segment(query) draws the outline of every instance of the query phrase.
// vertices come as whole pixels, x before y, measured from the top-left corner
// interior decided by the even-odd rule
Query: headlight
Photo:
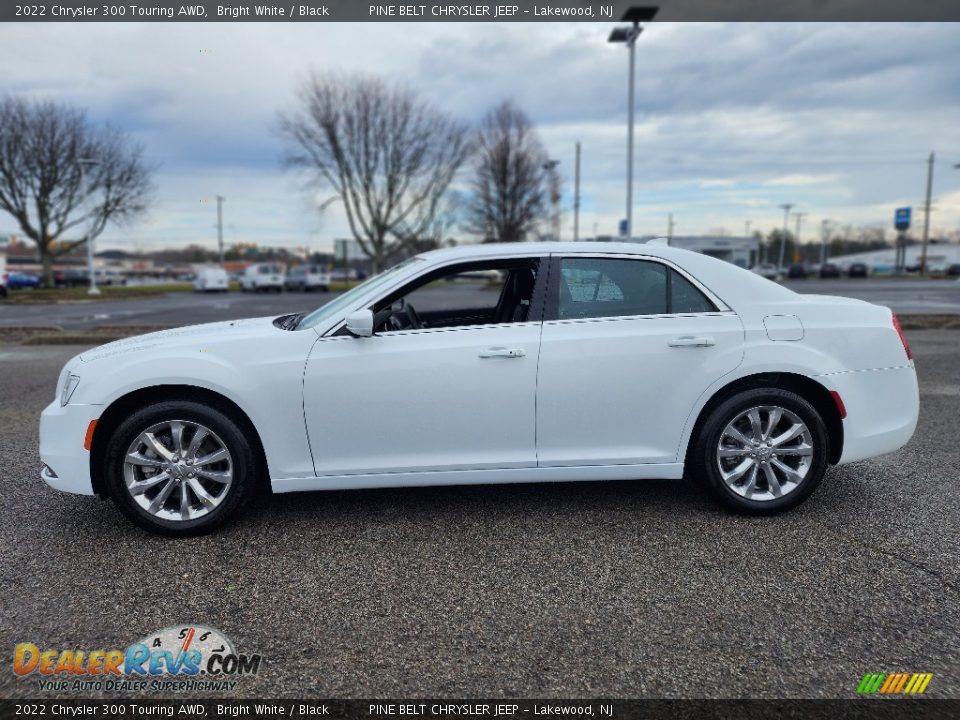
[[[63,386],[60,397],[60,401],[61,407],[65,406],[68,404],[80,381],[80,377],[69,373]]]

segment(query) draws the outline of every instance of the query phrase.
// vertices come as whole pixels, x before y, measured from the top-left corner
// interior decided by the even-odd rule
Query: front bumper
[[[844,436],[843,452],[838,464],[845,464],[895,451],[907,443],[913,435],[917,424],[919,411],[919,393],[916,373],[913,365],[887,369],[833,373],[819,378],[828,389],[837,390],[848,412],[843,422]]]
[[[89,423],[100,416],[103,410],[103,405],[77,405],[71,404],[61,407],[59,400],[55,400],[43,410],[40,420],[40,457],[44,465],[41,471],[41,478],[53,488],[61,491],[87,495],[94,495],[90,472],[90,454],[83,446]]]

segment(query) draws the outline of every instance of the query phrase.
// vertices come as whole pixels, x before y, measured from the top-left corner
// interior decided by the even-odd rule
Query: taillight
[[[900,338],[908,360],[912,360],[913,356],[908,342],[895,314],[893,312],[892,317],[893,326]]]
[[[830,394],[834,401],[841,419],[845,419],[847,415],[847,412],[843,401],[840,395],[837,391],[830,391]]]

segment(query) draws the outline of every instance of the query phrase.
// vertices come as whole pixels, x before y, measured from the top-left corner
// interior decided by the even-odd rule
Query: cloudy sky
[[[141,139],[158,168],[156,194],[148,217],[125,229],[108,228],[98,246],[139,248],[216,242],[214,194],[225,195],[225,240],[326,249],[348,233],[338,202],[319,214],[315,207],[330,194],[304,191],[303,179],[280,168],[281,142],[272,130],[278,110],[291,108],[296,89],[310,69],[373,72],[420,92],[446,110],[473,122],[503,97],[513,98],[532,116],[551,155],[560,160],[565,179],[563,235],[571,237],[574,144],[583,145],[581,234],[614,234],[624,203],[627,51],[605,43],[609,24],[153,24],[102,24],[8,24],[0,27],[0,91],[65,101],[87,108],[92,119],[114,123]],[[950,234],[960,227],[960,117],[960,26],[953,24],[751,24],[711,25],[654,23],[638,42],[635,226],[637,234],[666,233],[668,212],[674,215],[676,235],[722,231],[742,235],[746,224],[765,233],[782,223],[781,203],[792,202],[804,213],[803,236],[813,239],[825,217],[839,224],[890,226],[894,207],[922,204],[928,153],[936,150],[933,229]],[[17,231],[10,217],[0,215],[0,234]]]

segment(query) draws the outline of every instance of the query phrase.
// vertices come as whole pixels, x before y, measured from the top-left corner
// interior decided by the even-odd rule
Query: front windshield
[[[312,328],[324,322],[372,290],[384,285],[397,276],[400,272],[416,262],[422,262],[421,258],[414,257],[405,261],[371,278],[339,296],[304,317],[295,328],[299,330]]]

